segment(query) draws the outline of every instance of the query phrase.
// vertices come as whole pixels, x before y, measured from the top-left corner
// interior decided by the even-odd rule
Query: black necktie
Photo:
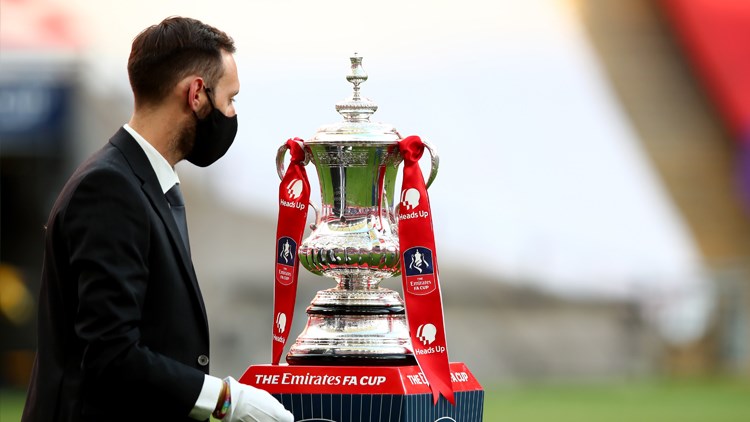
[[[184,200],[178,183],[177,183],[165,193],[166,198],[169,204],[174,218],[176,222],[181,236],[188,253],[190,253],[190,249],[188,237],[188,232]]]

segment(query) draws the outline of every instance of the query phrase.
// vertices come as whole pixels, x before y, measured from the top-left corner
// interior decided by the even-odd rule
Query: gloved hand
[[[265,391],[252,386],[240,383],[232,377],[227,377],[231,395],[231,406],[225,417],[221,420],[224,422],[294,422],[293,414],[284,408],[282,404],[269,393]]]

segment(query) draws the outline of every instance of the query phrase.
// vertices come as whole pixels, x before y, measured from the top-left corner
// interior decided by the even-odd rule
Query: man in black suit
[[[178,178],[173,166],[183,158],[203,168],[223,156],[235,138],[238,123],[232,99],[240,92],[234,42],[225,33],[192,18],[172,17],[144,30],[133,41],[128,70],[136,107],[131,119],[103,147],[78,168],[65,185],[52,210],[46,228],[44,264],[39,304],[38,348],[22,421],[208,420],[210,415],[223,420],[292,421],[292,415],[270,394],[227,377],[223,379],[209,375],[209,329],[204,304],[191,259]]]

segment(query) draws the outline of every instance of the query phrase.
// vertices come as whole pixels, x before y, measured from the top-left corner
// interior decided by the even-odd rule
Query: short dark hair
[[[222,50],[232,53],[236,51],[233,39],[223,32],[196,19],[181,17],[168,17],[158,24],[148,27],[134,38],[128,62],[128,72],[131,86],[136,102],[159,104],[179,81],[188,75],[195,74],[203,77],[207,86],[214,86],[223,74]]]

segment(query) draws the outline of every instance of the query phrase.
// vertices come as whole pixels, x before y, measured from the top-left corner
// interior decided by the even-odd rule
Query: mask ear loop
[[[212,109],[216,109],[216,108],[213,101],[210,96],[209,93],[213,93],[213,92],[212,88],[208,87],[204,87],[204,89],[206,93],[207,98],[212,108]]]
[[[213,101],[210,95],[208,94],[213,92],[213,89],[204,85],[204,91],[206,92],[206,96],[213,110],[214,109],[216,108]],[[190,102],[190,90],[188,90],[187,96],[187,100],[189,104]],[[194,110],[193,112],[195,114],[196,114]]]
[[[213,110],[215,107],[210,95],[208,93],[213,92],[211,88],[203,86],[206,93],[206,96]],[[196,112],[197,111],[193,110],[193,113],[196,118],[200,120],[200,118]],[[187,98],[189,104],[190,102],[190,92],[188,89]]]

